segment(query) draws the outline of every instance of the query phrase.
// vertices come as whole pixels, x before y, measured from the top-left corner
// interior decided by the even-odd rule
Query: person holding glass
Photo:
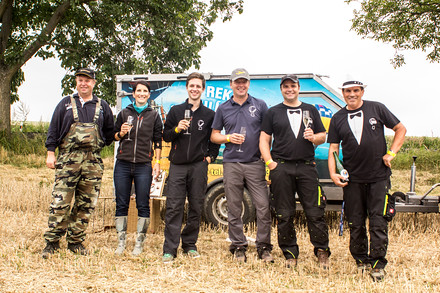
[[[136,256],[142,252],[147,230],[150,220],[149,193],[152,180],[152,176],[158,176],[160,172],[160,162],[162,142],[162,122],[159,114],[149,106],[148,101],[150,94],[150,86],[148,82],[144,81],[137,81],[133,86],[133,96],[135,100],[132,104],[121,110],[116,119],[115,128],[115,140],[119,142],[114,170],[114,182],[116,197],[116,205],[115,224],[118,235],[118,246],[115,253],[119,255],[124,252],[126,245],[126,236],[128,213],[133,180],[134,181],[136,200],[136,205],[138,212],[137,232],[136,241],[132,254]],[[153,148],[154,152],[155,160],[153,160]]]
[[[261,122],[268,108],[265,102],[248,94],[250,83],[249,73],[245,69],[239,68],[233,71],[230,78],[230,86],[233,92],[233,96],[218,107],[213,123],[211,139],[214,143],[225,144],[223,155],[224,184],[228,207],[228,231],[231,242],[229,249],[237,262],[246,262],[246,253],[248,242],[243,232],[243,224],[241,216],[244,187],[248,189],[256,208],[257,222],[257,233],[256,242],[258,257],[265,262],[274,262],[271,253],[272,247],[270,238],[271,224],[271,217],[269,205],[269,197],[265,175],[265,167],[258,148]],[[225,134],[220,133],[225,128]]]
[[[208,165],[216,160],[220,146],[210,142],[211,128],[214,117],[214,111],[202,104],[201,97],[205,88],[206,81],[202,74],[195,72],[187,76],[186,87],[188,98],[184,103],[173,106],[168,113],[163,134],[164,141],[172,143],[171,150],[169,155],[170,165],[166,195],[166,207],[163,251],[162,262],[171,263],[177,255],[177,250],[181,240],[183,253],[193,258],[201,257],[196,245],[200,227],[201,215],[207,184],[207,177]],[[188,210],[186,224],[183,230],[181,229],[186,198],[188,201]]]
[[[314,158],[315,154],[314,147],[325,142],[326,132],[317,109],[312,105],[299,101],[300,84],[296,75],[286,75],[281,78],[280,88],[284,101],[270,108],[264,118],[262,124],[260,138],[260,149],[262,156],[270,170],[270,175],[273,206],[277,217],[278,243],[286,260],[286,267],[296,267],[299,251],[294,223],[296,204],[295,194],[297,193],[302,206],[305,212],[311,242],[314,247],[314,252],[321,267],[328,269],[328,258],[330,254],[328,228],[324,218],[325,198],[318,183],[318,175]]]

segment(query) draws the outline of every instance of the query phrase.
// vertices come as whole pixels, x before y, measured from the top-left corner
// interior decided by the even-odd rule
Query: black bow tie
[[[292,114],[297,113],[295,114],[300,114],[300,110],[289,110],[289,113]]]
[[[349,115],[350,119],[352,119],[357,116],[357,117],[361,117],[362,116],[361,112],[359,112],[355,114],[351,114]]]

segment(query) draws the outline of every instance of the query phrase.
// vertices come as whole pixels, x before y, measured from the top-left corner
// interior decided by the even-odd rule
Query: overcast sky
[[[251,74],[264,73],[313,73],[330,76],[323,81],[335,88],[341,85],[343,81],[357,79],[369,85],[365,91],[364,99],[380,101],[384,103],[401,121],[407,127],[409,136],[440,136],[440,127],[438,109],[440,109],[440,89],[439,85],[440,71],[440,63],[428,63],[423,52],[405,52],[406,64],[402,68],[394,69],[390,63],[395,51],[390,44],[385,44],[363,39],[350,29],[355,5],[348,5],[342,0],[310,0],[306,1],[290,0],[245,0],[244,13],[240,15],[236,14],[230,22],[217,23],[213,26],[214,38],[201,52],[202,60],[200,72],[211,72],[215,74],[229,74],[235,68],[244,66]],[[66,72],[61,68],[56,60],[42,60],[35,58],[26,64],[24,68],[26,81],[19,90],[20,98],[30,108],[29,121],[49,121],[56,105],[61,98],[61,80]]]

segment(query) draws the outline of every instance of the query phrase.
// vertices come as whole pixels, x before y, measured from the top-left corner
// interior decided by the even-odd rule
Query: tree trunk
[[[9,134],[11,130],[11,117],[10,113],[11,105],[11,76],[7,69],[3,68],[0,68],[0,132],[5,132]]]

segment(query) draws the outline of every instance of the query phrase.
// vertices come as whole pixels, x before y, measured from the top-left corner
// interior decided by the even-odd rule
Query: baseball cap
[[[282,85],[284,81],[289,80],[290,80],[295,83],[299,83],[299,80],[297,76],[292,74],[288,74],[288,75],[283,76],[281,79],[280,85]]]
[[[231,81],[234,81],[240,78],[244,78],[245,79],[250,80],[250,78],[249,74],[247,70],[243,68],[237,68],[232,71],[230,78]]]
[[[353,80],[351,81],[347,81],[343,83],[342,87],[339,87],[339,89],[343,89],[353,87],[360,87],[364,88],[368,86],[366,84],[365,86],[362,82]]]
[[[95,71],[89,68],[81,68],[80,70],[79,68],[75,74],[75,76],[82,75],[84,75],[92,79],[95,79]]]

